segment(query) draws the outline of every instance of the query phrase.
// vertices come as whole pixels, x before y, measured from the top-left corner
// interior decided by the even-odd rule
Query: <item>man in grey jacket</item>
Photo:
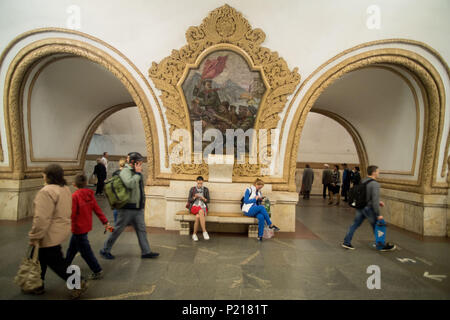
[[[347,249],[354,250],[354,248],[351,244],[353,235],[357,228],[361,225],[365,218],[367,218],[371,225],[374,232],[375,232],[376,221],[384,218],[380,214],[380,206],[383,207],[384,203],[380,199],[380,184],[376,180],[379,175],[379,170],[377,166],[372,165],[367,168],[368,177],[362,180],[363,184],[367,182],[366,187],[366,193],[367,205],[362,209],[356,209],[356,215],[354,221],[346,235],[342,247]],[[395,250],[395,245],[387,243],[379,249],[381,251],[390,251]]]
[[[115,224],[115,228],[106,241],[103,248],[100,252],[101,256],[106,259],[113,259],[115,258],[110,252],[114,243],[124,230],[126,226],[130,224],[134,227],[142,253],[141,258],[155,258],[159,256],[159,253],[151,252],[149,244],[147,239],[146,228],[144,217],[145,199],[142,171],[143,158],[141,154],[137,152],[132,152],[128,154],[128,162],[120,172],[120,177],[125,185],[131,192],[129,203],[117,210],[117,220]]]

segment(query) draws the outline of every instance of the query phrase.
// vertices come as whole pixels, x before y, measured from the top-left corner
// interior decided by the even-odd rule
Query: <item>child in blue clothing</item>
[[[275,231],[279,231],[280,229],[274,225],[271,221],[266,209],[261,203],[264,198],[260,190],[261,190],[265,183],[260,179],[256,179],[253,186],[246,189],[244,197],[244,202],[242,208],[243,213],[247,216],[252,217],[256,217],[258,220],[258,241],[262,241],[263,237],[264,228],[265,222],[269,225],[269,227]]]

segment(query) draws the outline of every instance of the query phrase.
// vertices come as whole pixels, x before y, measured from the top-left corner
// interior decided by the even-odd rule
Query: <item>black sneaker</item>
[[[103,278],[103,270],[100,271],[96,273],[92,273],[89,277],[89,280],[99,280]]]
[[[107,252],[102,249],[100,251],[100,255],[104,258],[110,260],[115,259],[115,258],[111,253]]]
[[[156,258],[159,256],[159,253],[154,252],[150,252],[152,253],[145,254],[141,256],[142,259],[146,259],[151,258],[149,259]]]
[[[276,226],[274,225],[271,227],[269,226],[270,229],[274,229],[274,231],[278,231],[277,232],[281,230]]]
[[[396,245],[388,243],[386,243],[385,246],[378,250],[383,252],[388,251],[394,251],[396,249]]]
[[[258,238],[258,242],[262,242],[263,241],[263,237],[258,237],[257,240]]]
[[[352,250],[356,249],[350,244],[342,243],[341,246],[346,249]]]

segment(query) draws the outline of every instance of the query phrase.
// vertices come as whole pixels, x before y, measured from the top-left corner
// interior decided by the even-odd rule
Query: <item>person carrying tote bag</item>
[[[41,269],[41,278],[44,282],[47,269],[48,267],[53,271],[63,280],[65,286],[70,275],[67,271],[68,265],[63,256],[61,244],[66,240],[71,233],[72,195],[64,178],[64,172],[61,166],[55,164],[51,164],[44,169],[43,175],[45,182],[45,186],[37,193],[33,203],[33,221],[31,229],[28,235],[30,245],[35,247],[38,252],[38,257]],[[71,298],[78,298],[87,288],[87,282],[81,277],[80,281],[81,287],[70,290]],[[32,294],[40,294],[44,293],[44,283],[41,287],[30,292]]]
[[[39,243],[35,246],[29,246],[27,256],[23,259],[16,276],[15,275],[14,282],[21,288],[24,293],[30,293],[39,294],[44,293],[43,286],[43,281],[41,278],[41,267],[38,258]]]

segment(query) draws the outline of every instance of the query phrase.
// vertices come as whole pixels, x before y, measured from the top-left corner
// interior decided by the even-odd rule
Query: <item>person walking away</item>
[[[91,281],[103,278],[103,272],[91,248],[88,238],[88,234],[92,229],[92,212],[93,210],[106,229],[109,227],[108,221],[104,214],[98,205],[92,190],[87,188],[87,177],[83,174],[76,175],[74,185],[78,189],[72,196],[72,213],[71,217],[72,223],[72,235],[69,247],[66,254],[66,261],[68,265],[70,265],[78,252],[88,265],[93,273],[90,277]]]
[[[106,178],[106,168],[104,164],[103,163],[101,158],[97,158],[97,164],[94,168],[94,172],[93,174],[97,176],[97,181],[98,179],[96,191],[95,195],[99,196],[103,196],[103,191]]]
[[[124,207],[118,209],[117,220],[114,231],[109,236],[100,252],[101,256],[106,259],[114,259],[115,257],[111,254],[111,250],[115,242],[128,224],[132,224],[136,233],[142,254],[141,253],[141,258],[145,259],[158,257],[160,253],[152,252],[147,237],[144,215],[145,201],[144,187],[142,175],[142,166],[144,159],[140,153],[136,152],[132,152],[128,154],[128,162],[120,172],[120,177],[124,184],[131,191],[130,200]]]
[[[245,215],[251,217],[256,217],[258,220],[258,241],[262,241],[263,237],[265,222],[270,226],[268,227],[276,231],[280,231],[280,229],[274,225],[271,221],[266,209],[261,203],[264,198],[262,195],[261,190],[264,186],[264,182],[258,178],[251,187],[246,189],[243,201],[242,210]]]
[[[329,189],[330,185],[332,181],[332,172],[329,168],[329,166],[328,164],[324,164],[324,168],[322,174],[323,193],[323,199],[326,199],[326,195],[327,191],[330,199],[331,197],[331,195]]]
[[[362,180],[362,183],[366,185],[366,195],[367,205],[362,209],[356,209],[356,215],[353,223],[349,228],[349,229],[341,246],[346,249],[355,250],[351,243],[354,233],[361,224],[367,218],[372,227],[373,231],[375,235],[375,228],[377,220],[381,220],[384,218],[380,214],[380,206],[383,207],[384,203],[379,200],[380,194],[380,185],[377,181],[379,174],[379,167],[372,165],[367,168],[368,177]],[[377,243],[376,249],[380,251],[391,251],[395,250],[396,246],[389,243]]]
[[[304,193],[303,195],[303,199],[310,199],[310,195],[314,178],[314,173],[309,164],[306,164],[306,166],[303,173],[302,182],[302,189]]]
[[[337,200],[336,205],[340,205],[340,186],[341,182],[340,177],[339,166],[335,165],[331,176],[330,191],[330,199],[328,203],[330,205],[334,204],[333,203],[333,196],[337,194]]]
[[[190,189],[188,197],[188,201],[190,204],[189,210],[191,214],[195,215],[196,219],[195,220],[193,233],[192,238],[194,241],[198,241],[197,233],[199,224],[200,224],[203,232],[203,238],[208,241],[210,238],[206,229],[206,223],[205,218],[207,214],[208,210],[208,204],[210,201],[209,192],[208,188],[203,186],[204,180],[202,176],[198,176],[196,180],[196,185]]]
[[[344,163],[343,165],[344,171],[343,169],[342,182],[342,196],[344,197],[344,201],[347,202],[348,200],[347,196],[350,188],[351,176],[351,172],[348,167],[346,163]]]
[[[48,267],[56,273],[66,284],[69,276],[67,269],[68,265],[63,256],[61,245],[68,237],[70,233],[72,206],[72,198],[71,193],[64,178],[64,172],[61,166],[57,164],[50,164],[44,170],[43,177],[46,185],[37,193],[33,202],[33,220],[31,229],[28,235],[31,246],[39,245],[39,260],[41,268],[41,279],[45,280],[46,271]],[[88,282],[82,278],[81,281],[81,289],[72,289],[71,294],[73,298],[77,298],[88,289]],[[43,285],[42,287],[35,290],[34,294],[41,294],[45,292]]]

